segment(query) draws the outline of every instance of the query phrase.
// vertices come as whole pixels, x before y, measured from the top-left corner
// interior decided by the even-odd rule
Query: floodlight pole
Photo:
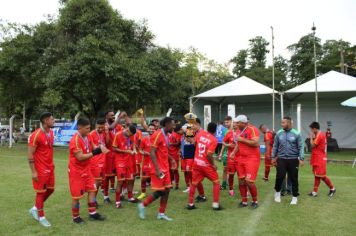
[[[275,128],[275,75],[274,60],[275,62],[274,53],[274,35],[273,28],[271,25],[272,39],[272,86],[273,90],[272,99],[272,129],[274,132]]]
[[[319,110],[318,97],[318,89],[317,72],[316,55],[316,38],[315,36],[316,32],[316,28],[314,24],[314,22],[312,28],[313,34],[313,38],[314,56],[314,67],[315,85],[315,113],[316,122],[318,122],[318,114]]]

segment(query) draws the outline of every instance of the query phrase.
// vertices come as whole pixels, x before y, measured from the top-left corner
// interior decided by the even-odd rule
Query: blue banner
[[[56,121],[54,125],[53,132],[54,130],[54,145],[57,146],[69,146],[70,139],[71,139],[73,135],[77,132],[77,123],[76,121],[72,122],[64,121]]]

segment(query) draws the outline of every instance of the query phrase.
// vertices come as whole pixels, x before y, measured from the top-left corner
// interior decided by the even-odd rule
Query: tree
[[[266,66],[266,54],[270,52],[269,51],[267,48],[268,44],[269,45],[268,41],[261,36],[256,36],[256,37],[249,40],[249,47],[250,63],[250,67],[253,68],[259,67],[260,68],[265,68]]]
[[[249,50],[243,49],[241,50],[239,50],[236,56],[230,60],[230,62],[235,64],[235,65],[232,71],[233,73],[236,77],[240,77],[244,75],[246,73],[247,69],[248,51]]]
[[[298,85],[303,83],[314,78],[315,78],[314,71],[314,38],[313,34],[309,34],[304,36],[296,43],[288,46],[288,50],[292,53],[290,60],[290,70],[291,84]],[[317,62],[320,61],[322,54],[322,48],[320,42],[320,38],[315,37],[316,52]]]

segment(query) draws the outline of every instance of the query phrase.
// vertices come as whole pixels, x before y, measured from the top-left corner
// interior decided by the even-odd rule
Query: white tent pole
[[[283,101],[284,97],[284,93],[282,91],[280,94],[280,98],[281,112],[281,121],[283,119],[284,115],[284,99]]]
[[[272,98],[272,130],[275,130],[275,82],[274,59],[274,33],[273,28],[271,25],[272,39],[272,87],[273,91]]]
[[[300,133],[301,131],[301,105],[299,102],[297,105],[297,129]]]
[[[193,98],[194,97],[189,97],[189,111],[192,112],[193,112],[193,100],[192,102]]]
[[[315,84],[315,116],[317,123],[318,121],[318,109],[319,111],[318,106],[319,108],[318,99],[318,90],[317,73],[316,55],[316,40],[315,36],[316,32],[316,28],[314,24],[314,22],[312,28],[313,34],[313,38],[314,56],[314,66]]]

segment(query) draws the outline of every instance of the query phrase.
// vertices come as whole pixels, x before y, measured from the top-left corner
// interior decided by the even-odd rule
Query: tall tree
[[[249,40],[249,48],[250,60],[250,64],[251,68],[257,67],[264,68],[266,67],[266,56],[269,51],[267,48],[267,47],[269,44],[269,42],[261,36],[256,36],[256,37]]]
[[[239,50],[236,56],[230,60],[230,62],[235,64],[235,65],[232,71],[233,73],[236,77],[240,77],[244,75],[246,73],[247,69],[248,54],[248,50],[244,49],[240,50]]]
[[[304,36],[296,43],[288,46],[288,50],[292,53],[290,60],[290,70],[291,84],[298,85],[303,83],[311,79],[315,78],[314,71],[314,38],[313,34],[309,34]],[[320,43],[321,39],[315,36],[316,53],[317,61],[318,65],[322,55],[322,47]]]

